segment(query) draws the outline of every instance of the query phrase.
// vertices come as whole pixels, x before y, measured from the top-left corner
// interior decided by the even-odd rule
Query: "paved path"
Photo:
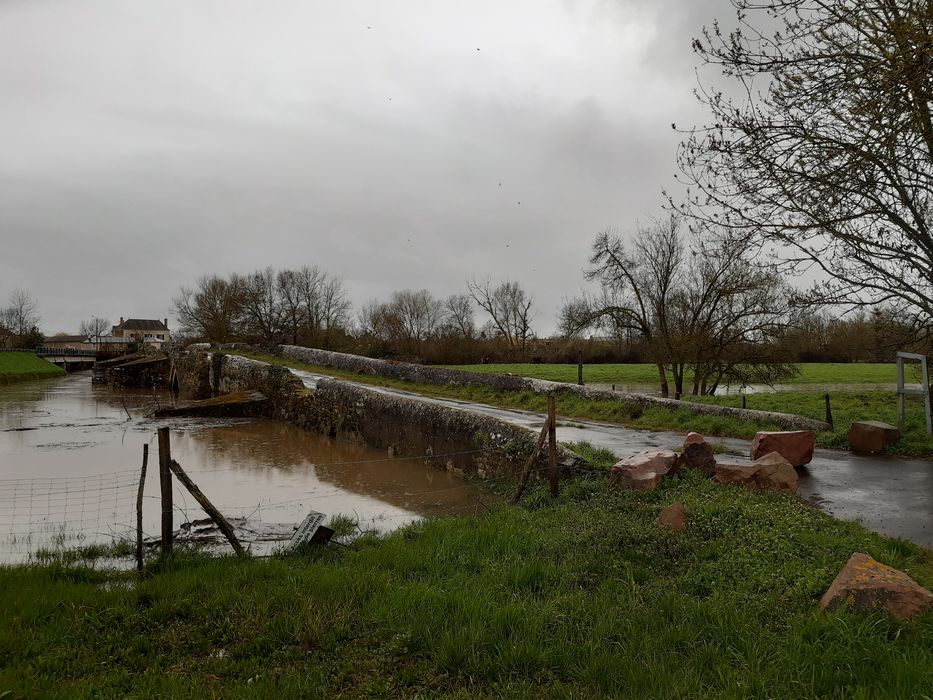
[[[866,527],[886,535],[904,538],[933,549],[933,461],[879,456],[864,457],[841,451],[818,449],[810,465],[800,469],[800,495],[838,518],[860,521]],[[574,419],[558,420],[557,436],[561,442],[586,441],[595,446],[607,448],[621,458],[645,449],[660,448],[681,450],[684,434],[636,430],[612,424]],[[497,407],[453,399],[429,397],[404,390],[347,382],[367,389],[389,395],[405,397],[492,416],[534,430],[540,430],[545,420],[544,414]],[[717,440],[739,454],[749,454],[750,441],[727,438]],[[333,378],[298,370],[291,371],[311,388],[322,378]]]

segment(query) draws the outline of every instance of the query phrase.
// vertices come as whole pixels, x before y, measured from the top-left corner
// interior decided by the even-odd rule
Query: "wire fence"
[[[140,473],[139,468],[103,474],[67,477],[0,479],[0,562],[17,562],[33,560],[55,552],[118,541],[134,542],[136,538],[136,512]],[[264,498],[238,503],[215,501],[215,505],[232,522],[244,544],[251,545],[254,553],[263,553],[288,541],[307,510],[328,512],[330,499],[353,492],[340,486],[303,486],[292,498],[280,499]],[[431,489],[419,489],[407,494],[415,505],[395,506],[385,502],[382,507],[327,513],[355,520],[358,531],[385,532],[432,515],[431,502],[463,490],[477,493],[463,502],[447,503],[434,514],[449,517],[484,513],[496,498],[493,494],[479,496],[476,483],[466,481],[457,485]],[[219,533],[208,523],[205,512],[173,478],[173,510],[178,542],[224,545]],[[149,546],[159,543],[161,501],[157,485],[158,469],[150,469],[144,511],[143,535]],[[435,454],[313,463],[315,467],[339,467],[446,458],[496,452],[491,448]],[[191,469],[188,473],[195,476],[210,497],[210,476],[239,469],[235,467],[218,469]],[[488,485],[513,479],[523,473],[519,470],[482,480]]]

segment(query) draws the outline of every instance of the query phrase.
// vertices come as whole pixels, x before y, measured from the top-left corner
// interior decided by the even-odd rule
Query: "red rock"
[[[753,441],[750,453],[751,460],[755,460],[772,452],[776,452],[785,458],[794,466],[801,466],[807,464],[812,460],[815,443],[813,431],[783,431],[781,432],[757,432]]]
[[[655,490],[665,475],[676,471],[677,456],[674,452],[667,450],[653,450],[642,452],[632,457],[622,460],[612,467],[610,475],[610,483],[617,483],[620,487],[635,490]]]
[[[686,437],[681,459],[681,464],[689,468],[696,469],[708,476],[714,476],[716,465],[715,454],[712,448],[705,440],[703,436],[694,432],[690,432]]]
[[[667,507],[662,511],[657,520],[661,524],[669,528],[675,532],[680,532],[686,527],[687,521],[686,509],[684,504],[678,503]]]
[[[899,429],[886,423],[878,421],[858,421],[852,423],[848,433],[848,440],[852,451],[862,454],[871,454],[879,452],[886,446],[896,443],[901,437]]]
[[[719,482],[725,484],[741,485],[758,490],[770,490],[792,494],[797,492],[798,484],[798,476],[792,464],[778,453],[772,452],[750,463],[716,463],[715,479]]]
[[[865,553],[854,553],[820,601],[821,608],[832,610],[844,606],[853,611],[883,610],[893,617],[904,620],[933,609],[933,593],[919,585],[904,572],[880,563]]]

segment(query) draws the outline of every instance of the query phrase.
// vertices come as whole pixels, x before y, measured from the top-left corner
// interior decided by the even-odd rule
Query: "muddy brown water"
[[[385,451],[339,441],[265,419],[151,419],[144,417],[156,407],[174,401],[170,393],[116,389],[92,385],[89,372],[60,378],[0,386],[0,562],[20,561],[41,547],[77,546],[124,536],[134,529],[136,493],[144,443],[151,444],[144,503],[144,532],[151,537],[158,536],[160,511],[156,431],[159,427],[170,426],[173,456],[224,515],[237,520],[242,538],[253,543],[253,551],[266,551],[276,542],[288,537],[309,510],[353,517],[361,528],[385,532],[424,517],[459,515],[476,512],[480,500],[488,503],[491,495],[459,477],[415,459],[392,459]],[[193,499],[176,481],[174,493],[176,527],[205,517]]]

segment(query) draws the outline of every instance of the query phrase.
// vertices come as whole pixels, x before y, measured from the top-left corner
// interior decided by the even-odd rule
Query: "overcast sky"
[[[0,306],[13,288],[27,289],[38,301],[44,332],[73,331],[88,316],[170,318],[172,297],[200,276],[315,263],[343,278],[355,304],[405,288],[427,288],[439,296],[464,291],[468,277],[517,280],[536,297],[536,331],[549,335],[560,302],[579,291],[590,241],[599,230],[612,226],[624,230],[662,211],[661,188],[672,186],[677,136],[670,126],[704,121],[692,95],[697,61],[689,45],[705,23],[733,17],[729,0],[329,0],[0,0]]]

